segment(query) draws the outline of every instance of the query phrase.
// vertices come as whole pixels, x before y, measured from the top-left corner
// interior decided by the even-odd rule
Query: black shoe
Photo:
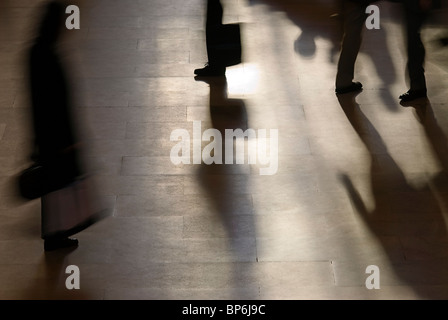
[[[64,238],[60,239],[46,239],[44,242],[44,250],[47,251],[51,251],[64,248],[73,247],[77,247],[78,245],[78,240],[73,238]]]
[[[344,87],[340,88],[336,88],[335,92],[337,93],[335,94],[343,94],[353,92],[361,91],[363,87],[363,85],[359,82],[352,82],[351,85]]]
[[[206,64],[204,68],[194,70],[194,73],[199,76],[221,76],[225,75],[226,67],[218,66],[212,66],[208,64]]]
[[[400,95],[399,99],[403,102],[407,102],[418,99],[427,97],[427,91],[426,89],[423,89],[419,90],[410,90],[407,92],[401,95]]]

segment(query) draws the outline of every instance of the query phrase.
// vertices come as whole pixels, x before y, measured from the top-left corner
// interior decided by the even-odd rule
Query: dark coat
[[[75,133],[73,119],[69,84],[61,61],[52,38],[44,35],[38,38],[30,50],[29,57],[29,79],[31,104],[35,144],[35,150],[33,156],[35,161],[52,167],[55,171],[68,176],[71,178],[80,175],[77,150],[73,147],[79,143]]]

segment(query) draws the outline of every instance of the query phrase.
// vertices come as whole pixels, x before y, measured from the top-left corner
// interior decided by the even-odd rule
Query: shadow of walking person
[[[198,76],[194,78],[197,81],[203,81],[209,85],[210,89],[209,105],[210,115],[213,127],[224,135],[225,133],[225,129],[239,129],[246,130],[248,127],[248,118],[244,100],[240,99],[230,99],[228,96],[228,85],[226,76],[216,77],[206,77]]]
[[[371,41],[364,41],[360,51],[367,55],[371,60],[379,79],[381,82],[380,95],[384,105],[386,107],[393,112],[397,112],[399,108],[396,103],[396,99],[392,94],[391,89],[396,81],[397,77],[393,61],[390,55],[390,50],[387,41],[388,34],[386,28],[381,28],[373,33],[366,35],[372,37]],[[380,49],[383,54],[378,54]]]
[[[369,209],[362,191],[356,188],[355,184],[348,174],[341,174],[340,179],[346,190],[352,202],[355,211],[368,231],[377,238],[391,267],[394,276],[390,276],[388,285],[396,285],[397,281],[401,285],[410,286],[418,298],[441,298],[445,293],[433,289],[440,285],[445,284],[448,279],[445,272],[447,265],[444,261],[447,235],[442,206],[439,200],[428,183],[418,187],[411,185],[407,180],[404,174],[387,150],[386,145],[373,125],[363,113],[360,107],[356,102],[355,95],[339,96],[339,102],[349,121],[369,152],[371,161],[370,170],[370,186],[373,205]],[[381,264],[387,261],[379,261],[378,265],[382,268]]]
[[[438,163],[437,164],[440,169],[438,173],[434,175],[431,181],[431,185],[435,191],[439,194],[438,198],[444,206],[444,208],[448,208],[448,201],[443,194],[448,191],[448,139],[445,134],[436,117],[432,106],[430,100],[426,98],[412,101],[413,102],[401,102],[402,106],[414,108],[416,118],[421,125],[426,136],[432,154]]]
[[[211,196],[211,200],[227,232],[227,235],[233,240],[240,236],[237,220],[244,217],[248,212],[238,212],[239,208],[234,206],[237,203],[232,200],[235,196],[247,194],[246,176],[250,173],[244,165],[238,165],[230,164],[226,158],[226,144],[235,141],[226,140],[226,129],[240,129],[245,130],[247,127],[247,116],[244,101],[239,99],[229,99],[227,95],[227,81],[226,77],[203,77],[195,79],[198,81],[204,81],[210,85],[210,111],[212,130],[216,133],[214,137],[220,136],[224,140],[219,143],[213,141],[213,149],[204,148],[204,153],[209,154],[209,159],[203,156],[203,160],[199,173],[199,177],[204,188]],[[241,141],[236,141],[236,144],[241,143]]]
[[[212,230],[214,230],[213,237],[221,238],[223,242],[227,241],[230,251],[230,256],[216,256],[216,260],[230,259],[235,262],[256,262],[255,229],[254,215],[252,201],[249,192],[249,183],[250,167],[245,164],[238,164],[236,160],[238,153],[237,149],[243,144],[247,144],[246,139],[230,138],[226,134],[226,130],[246,130],[248,125],[247,113],[244,101],[240,99],[229,99],[227,89],[227,78],[223,77],[195,77],[196,81],[203,81],[210,85],[210,108],[211,128],[204,131],[203,140],[214,139],[203,150],[203,160],[198,172],[198,180],[207,194],[212,210],[216,214],[210,216]],[[235,268],[230,276],[231,285],[233,290],[232,299],[240,296],[246,298],[248,294],[254,298],[258,298],[258,290],[240,287],[243,279],[250,271],[251,263],[244,263],[249,269],[243,268]],[[208,133],[212,133],[213,138],[210,139]],[[217,137],[222,137],[221,141],[216,141]]]
[[[318,50],[316,42],[319,38],[327,40],[330,44],[328,49],[328,61],[335,62],[339,51],[341,30],[340,25],[339,18],[337,14],[340,7],[338,1],[296,1],[294,2],[282,0],[273,1],[271,0],[249,0],[251,6],[260,5],[268,5],[271,10],[282,11],[286,14],[291,21],[299,27],[300,33],[294,43],[294,49],[296,53],[305,58],[313,58]]]
[[[397,112],[398,108],[395,97],[392,94],[391,89],[397,80],[397,76],[393,60],[391,54],[390,46],[388,42],[391,30],[383,26],[378,29],[370,30],[364,34],[363,38],[364,38],[360,51],[370,59],[373,67],[381,83],[380,91],[380,95],[384,105],[386,107],[393,112]],[[381,21],[393,21],[398,20],[401,16],[396,3],[390,2],[376,1],[372,3],[378,7],[382,14]]]

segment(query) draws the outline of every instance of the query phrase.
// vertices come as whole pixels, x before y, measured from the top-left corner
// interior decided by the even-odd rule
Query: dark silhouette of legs
[[[425,57],[425,48],[421,39],[421,29],[426,17],[426,12],[421,8],[418,0],[408,0],[403,2],[405,19],[405,24],[407,47],[407,55],[408,59],[407,64],[407,70],[410,82],[410,90],[400,96],[401,101],[405,102],[421,98],[425,98],[427,94],[424,65]]]
[[[367,6],[351,1],[343,1],[343,27],[344,33],[342,41],[340,57],[338,63],[336,79],[336,93],[341,94],[361,90],[363,85],[359,82],[353,82],[355,64],[362,42],[362,30],[367,16],[365,12]]]
[[[216,43],[217,39],[217,29],[222,25],[223,9],[220,0],[207,0],[206,32],[206,44],[207,48],[208,62],[204,68],[195,70],[194,73],[199,76],[221,76],[225,74],[226,67],[220,63],[220,59],[219,55],[214,47]]]

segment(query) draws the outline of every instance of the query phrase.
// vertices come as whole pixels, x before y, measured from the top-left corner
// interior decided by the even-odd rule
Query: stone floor
[[[430,100],[404,107],[399,104],[398,96],[407,90],[400,6],[380,1],[381,30],[365,30],[362,51],[358,58],[356,76],[365,86],[360,95],[334,95],[334,80],[340,37],[336,3],[329,0],[223,0],[225,23],[241,23],[244,62],[227,69],[226,78],[197,82],[192,71],[207,62],[204,27],[204,0],[93,0],[78,2],[81,12],[81,29],[68,31],[67,56],[76,86],[76,111],[86,147],[85,158],[95,179],[99,200],[113,210],[113,215],[76,235],[81,244],[76,250],[45,253],[41,237],[40,202],[17,199],[16,175],[29,164],[31,142],[25,56],[33,34],[41,0],[0,0],[0,299],[166,299],[278,299],[448,299],[448,240],[446,220],[448,216],[448,62],[447,49],[439,46],[436,39],[445,33],[444,10],[437,11],[422,33],[427,50],[426,72]],[[249,163],[248,148],[242,164],[210,164],[209,141],[200,134],[206,132],[225,135],[225,129],[253,129],[255,134],[246,144],[257,149],[256,163]],[[178,142],[171,139],[175,132],[189,133],[191,145],[190,164],[175,164],[170,154]],[[80,290],[68,290],[65,285],[68,265],[80,267]],[[370,265],[377,266],[379,289],[367,289]],[[201,164],[194,164],[197,157],[203,151]]]

